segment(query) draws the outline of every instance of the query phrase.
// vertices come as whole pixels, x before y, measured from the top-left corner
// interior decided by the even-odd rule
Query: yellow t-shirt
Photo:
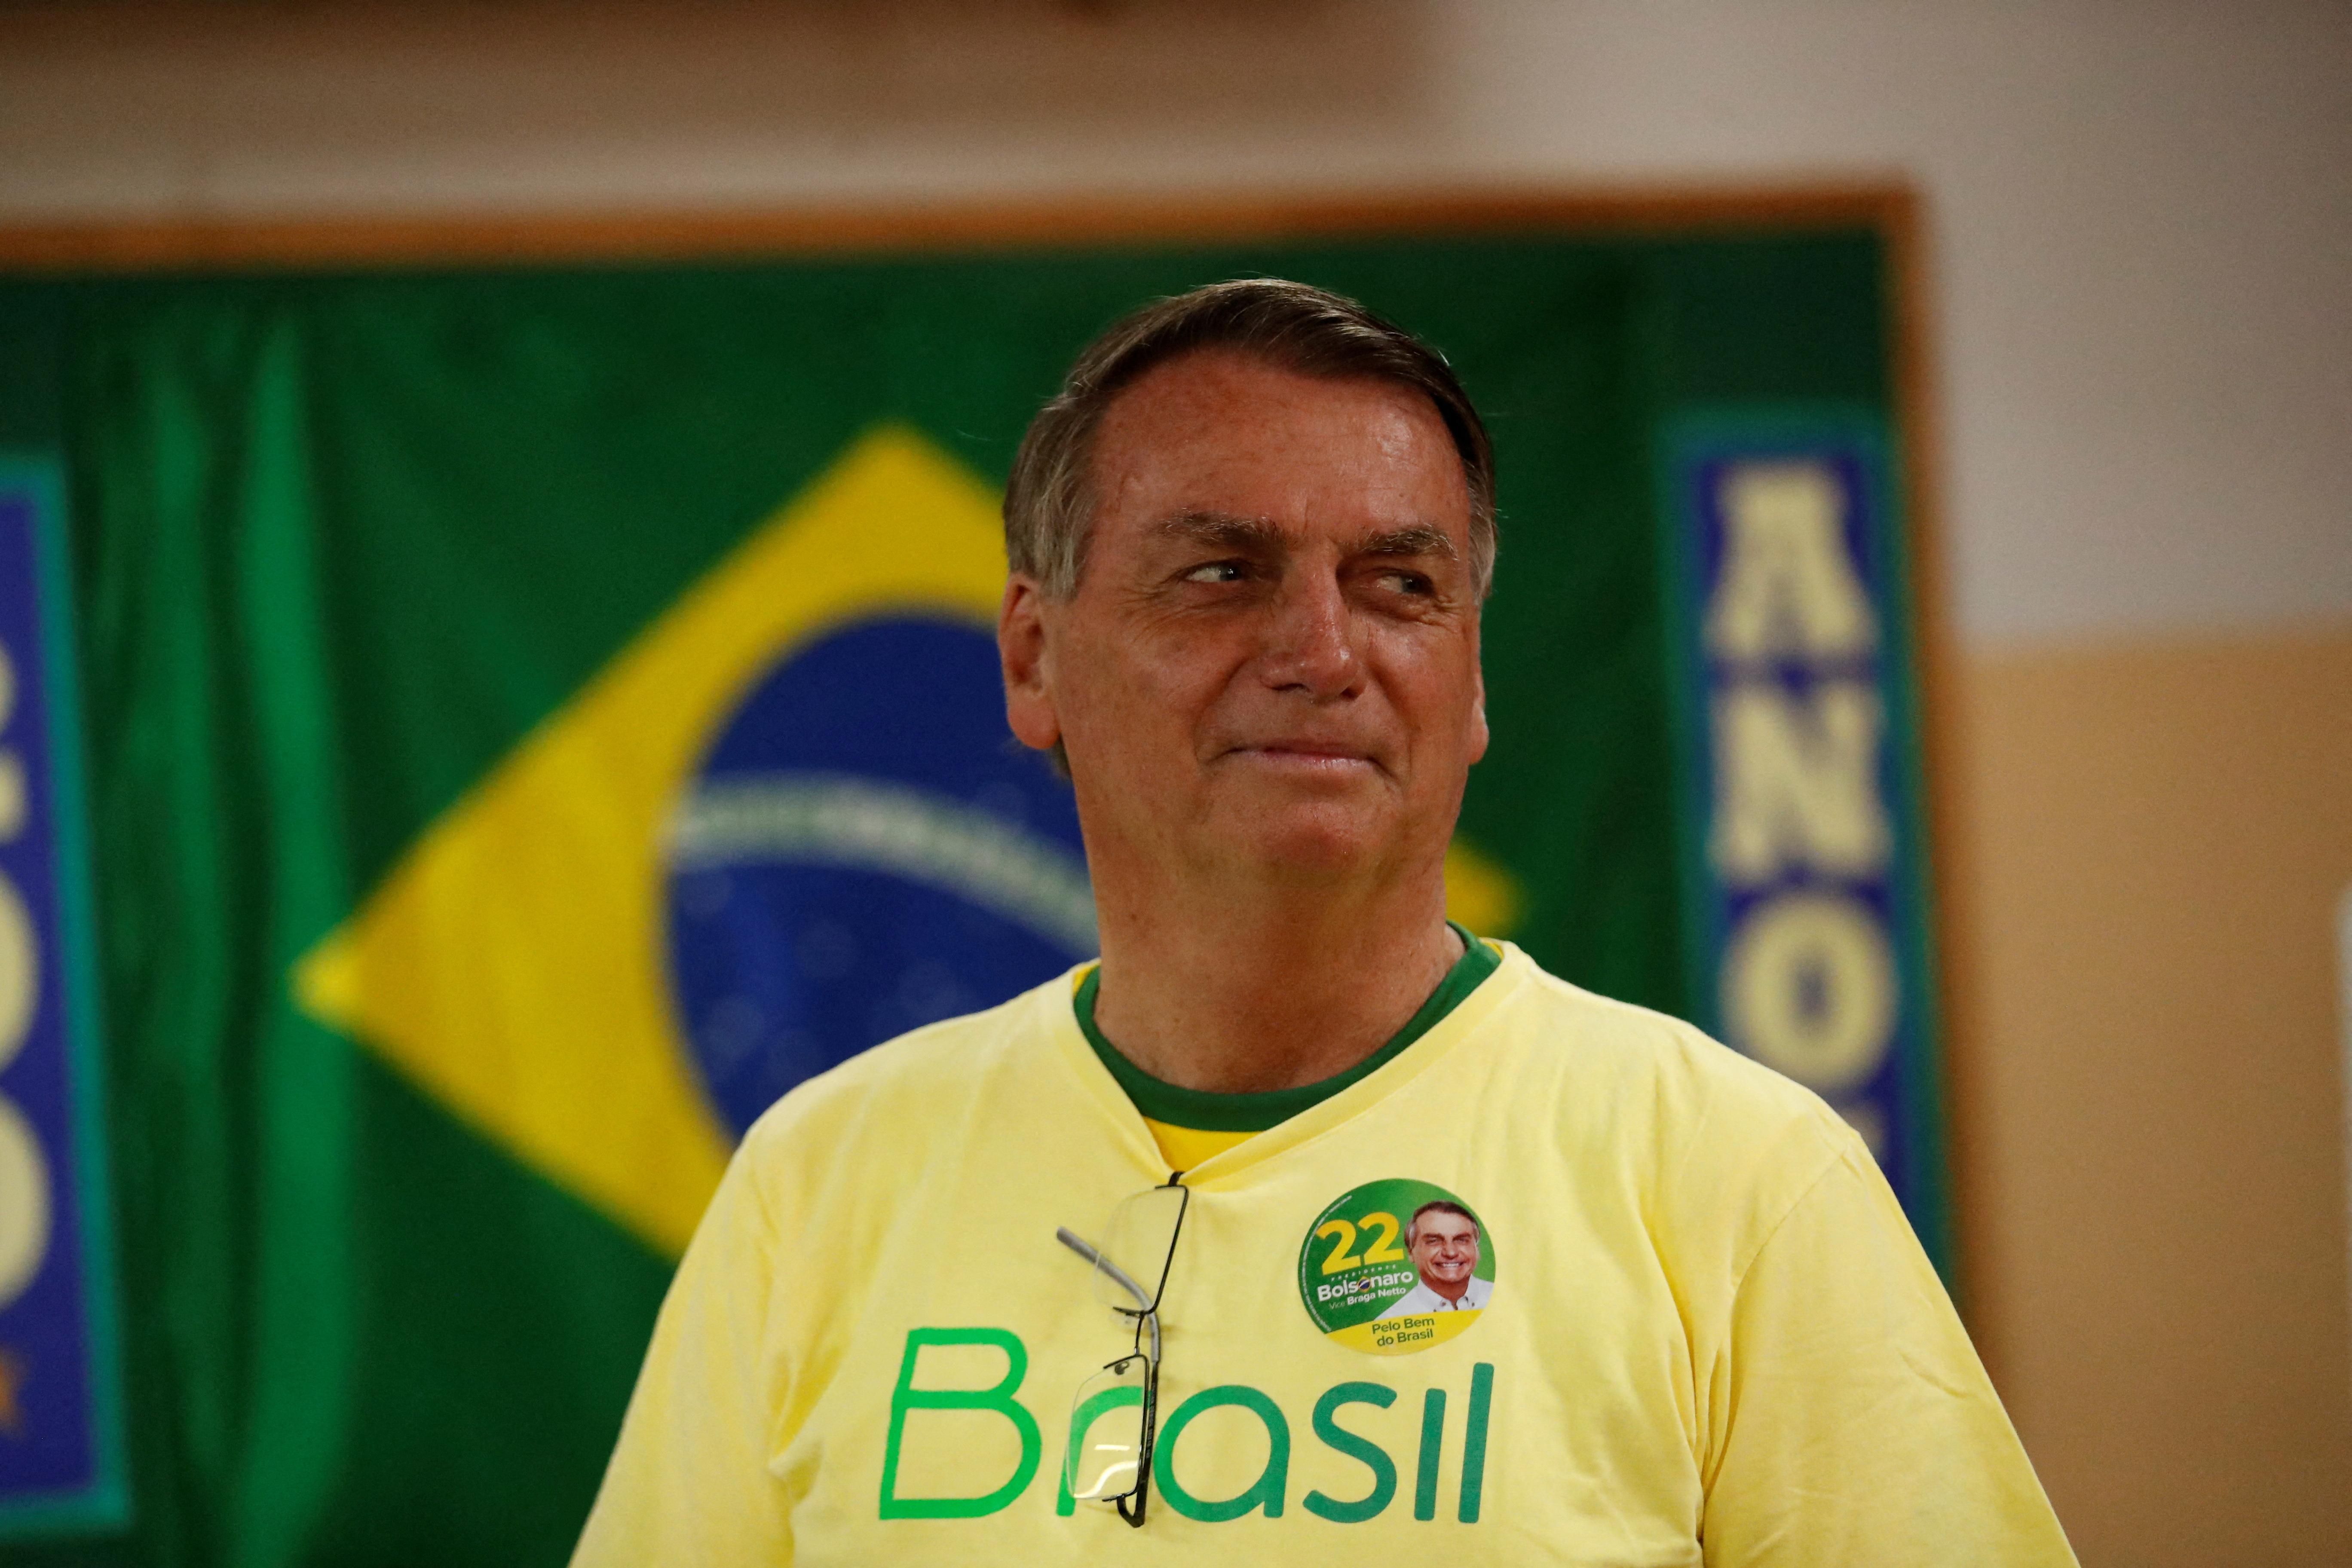
[[[673,1284],[575,1565],[1098,1563],[1308,1563],[1436,1559],[1503,1564],[2066,1564],[2074,1558],[1942,1289],[1865,1151],[1814,1096],[1665,1017],[1582,993],[1506,946],[1503,965],[1422,1037],[1339,1093],[1188,1171],[1192,1195],[1167,1281],[1155,1479],[1142,1528],[1062,1492],[1074,1395],[1132,1342],[1055,1228],[1096,1237],[1120,1200],[1168,1176],[1145,1122],[1079,1032],[1066,976],[987,1013],[937,1025],[871,1051],[787,1095],[748,1134]],[[1381,1317],[1419,1283],[1483,1310]]]

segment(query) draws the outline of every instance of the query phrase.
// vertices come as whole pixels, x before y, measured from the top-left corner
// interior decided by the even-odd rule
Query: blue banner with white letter
[[[54,464],[0,462],[0,1536],[114,1524],[125,1516],[103,1136],[89,963],[90,951],[58,483]]]
[[[1684,804],[1683,862],[1692,994],[1703,1017],[1727,1043],[1822,1093],[1860,1133],[1880,1163],[1932,1258],[1949,1260],[1934,982],[1927,930],[1927,852],[1910,633],[1908,558],[1885,427],[1877,414],[1861,411],[1794,418],[1752,413],[1684,418],[1671,429],[1664,459]]]

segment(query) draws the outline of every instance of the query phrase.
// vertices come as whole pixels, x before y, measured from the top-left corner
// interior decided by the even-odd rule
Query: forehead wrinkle
[[[1198,510],[1182,512],[1158,524],[1154,531],[1164,537],[1184,539],[1223,546],[1271,549],[1286,547],[1293,542],[1290,532],[1270,519]],[[1415,524],[1403,527],[1366,531],[1347,542],[1343,549],[1349,555],[1382,557],[1433,556],[1451,561],[1457,558],[1458,552],[1447,531],[1433,525]]]

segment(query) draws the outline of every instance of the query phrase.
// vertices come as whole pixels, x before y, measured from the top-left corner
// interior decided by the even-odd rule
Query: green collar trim
[[[1315,1083],[1285,1089],[1243,1093],[1223,1093],[1193,1089],[1166,1082],[1135,1066],[1109,1042],[1096,1025],[1095,1011],[1100,974],[1099,964],[1089,969],[1076,989],[1074,1005],[1076,1021],[1090,1047],[1143,1116],[1160,1124],[1201,1131],[1256,1132],[1273,1128],[1353,1085],[1401,1054],[1454,1010],[1501,965],[1500,953],[1458,924],[1451,925],[1465,942],[1465,953],[1412,1018],[1377,1051],[1348,1070]]]

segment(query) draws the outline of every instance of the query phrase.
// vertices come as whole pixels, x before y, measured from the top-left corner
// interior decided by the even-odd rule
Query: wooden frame
[[[1972,1062],[1979,1036],[1971,897],[1964,873],[1970,858],[1940,509],[1942,456],[1927,300],[1931,284],[1920,200],[1908,186],[1893,181],[1790,186],[1615,189],[1510,188],[1336,195],[1275,194],[1090,197],[782,211],[278,219],[250,218],[0,225],[0,277],[335,270],[775,259],[811,256],[1347,238],[1403,232],[1475,234],[1578,230],[1635,234],[1852,227],[1875,228],[1887,244],[1895,390],[1911,550],[1935,953],[1953,1217],[1970,1307],[1988,1298],[1983,1206],[1991,1194],[1972,1137],[1982,1111]],[[1981,1354],[1997,1363],[1997,1337],[1978,1312],[1969,1313]]]
[[[793,211],[277,219],[247,218],[0,225],[0,274],[45,275],[163,271],[295,270],[779,258],[811,255],[1339,238],[1406,231],[1470,234],[1584,228],[1642,234],[1702,229],[1879,226],[1893,237],[1912,232],[1916,201],[1907,188],[1890,183],[1771,189],[1715,188],[1575,191],[1508,189],[1386,194],[1075,197],[991,203],[824,207]]]

